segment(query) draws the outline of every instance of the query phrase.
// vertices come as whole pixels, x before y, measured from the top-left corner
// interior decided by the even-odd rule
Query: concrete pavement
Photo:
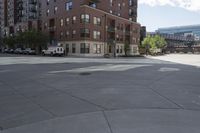
[[[0,125],[1,133],[159,133],[175,133],[179,132],[184,133],[199,133],[200,129],[200,72],[198,67],[194,66],[178,64],[174,62],[164,61],[155,59],[141,58],[115,59],[98,59],[76,58],[29,57],[9,57],[5,56],[0,58]],[[180,57],[174,56],[175,59]]]

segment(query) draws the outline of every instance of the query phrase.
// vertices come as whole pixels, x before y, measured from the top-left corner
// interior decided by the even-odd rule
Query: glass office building
[[[195,37],[195,40],[200,40],[200,25],[192,25],[188,26],[179,26],[175,27],[163,28],[159,28],[156,32],[160,33],[163,34],[161,33],[167,34],[171,34],[178,35],[182,36],[183,34],[183,36],[192,35]]]

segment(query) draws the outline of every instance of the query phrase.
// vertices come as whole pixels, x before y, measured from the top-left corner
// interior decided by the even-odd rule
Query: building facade
[[[1,2],[3,14],[3,19],[1,31],[3,37],[12,36],[16,34],[27,30],[34,29],[40,30],[50,36],[50,45],[62,45],[65,49],[67,55],[88,56],[102,56],[106,54],[114,55],[122,55],[126,52],[124,50],[125,44],[130,46],[129,54],[138,54],[138,46],[140,42],[140,25],[137,21],[137,0],[2,0]]]
[[[39,27],[39,18],[41,13],[40,12],[40,4],[39,0],[2,0],[2,11],[1,18],[3,18],[2,21],[1,32],[3,37],[10,36],[12,36],[19,32],[24,32],[22,31],[28,30],[33,28],[38,29]]]
[[[114,56],[124,54],[124,47],[126,43],[130,46],[130,54],[138,54],[138,46],[140,38],[140,24],[137,23],[137,0],[97,0],[66,0],[62,1],[54,0],[45,0],[41,2],[42,8],[42,31],[50,35],[52,45],[56,45],[58,44],[64,46],[65,50],[68,55],[87,56],[101,56],[105,54],[110,54]]]
[[[163,34],[172,34],[176,36],[192,38],[196,41],[200,41],[200,25],[191,25],[189,26],[179,26],[175,27],[163,28],[158,29],[156,32]]]

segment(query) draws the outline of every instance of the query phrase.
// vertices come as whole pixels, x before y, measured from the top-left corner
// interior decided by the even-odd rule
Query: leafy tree
[[[154,51],[156,51],[156,49],[163,49],[166,45],[167,43],[164,38],[158,35],[154,36],[150,36],[148,35],[144,40],[142,43],[142,48],[145,48],[146,49],[146,53],[151,52],[149,53],[154,54]]]
[[[11,37],[7,37],[3,38],[3,43],[5,44],[10,48],[14,48],[14,46],[16,42],[16,38],[13,36],[9,36]]]
[[[157,48],[161,48],[161,49],[165,47],[167,43],[164,38],[158,35],[157,34],[154,38],[155,44]]]
[[[18,44],[19,44],[25,47],[29,47],[37,50],[36,51],[38,54],[41,48],[42,47],[46,47],[47,42],[48,44],[49,39],[48,35],[45,34],[39,31],[33,30],[29,30],[31,31],[27,31],[19,33],[14,37],[10,36],[11,37],[7,37],[3,39],[3,42],[9,46],[9,47],[14,48],[15,45]]]

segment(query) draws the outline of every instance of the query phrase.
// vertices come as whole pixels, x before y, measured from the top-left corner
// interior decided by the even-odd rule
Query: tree
[[[11,36],[3,38],[3,43],[5,44],[10,48],[14,48],[14,46],[16,42],[16,38],[14,36]]]
[[[161,49],[165,47],[167,43],[164,38],[158,35],[157,34],[154,38],[155,44],[157,48],[161,48]]]
[[[47,43],[48,43],[49,39],[48,35],[45,34],[39,31],[34,30],[30,30],[30,31],[21,32],[16,35],[17,36],[12,36],[4,38],[3,41],[3,42],[9,46],[9,47],[14,48],[15,45],[18,44],[19,44],[25,48],[31,48],[36,49],[36,52],[39,53],[39,52],[42,47],[46,47]]]
[[[128,52],[130,51],[130,44],[126,42],[124,46],[125,56],[128,56]]]
[[[142,43],[142,47],[145,48],[146,52],[146,54],[150,52],[151,54],[155,54],[154,51],[155,53],[156,49],[163,49],[166,45],[167,43],[164,38],[158,35],[154,36],[153,37],[148,35],[144,40]]]

